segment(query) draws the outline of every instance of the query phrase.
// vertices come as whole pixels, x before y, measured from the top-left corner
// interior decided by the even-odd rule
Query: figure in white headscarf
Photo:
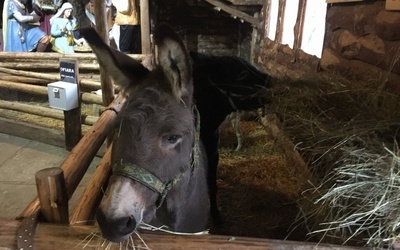
[[[74,53],[74,47],[75,43],[81,43],[81,41],[74,38],[73,31],[77,29],[77,23],[76,18],[72,16],[73,7],[70,3],[66,2],[62,6],[57,12],[50,20],[51,30],[50,32],[51,36],[52,50],[61,53]]]

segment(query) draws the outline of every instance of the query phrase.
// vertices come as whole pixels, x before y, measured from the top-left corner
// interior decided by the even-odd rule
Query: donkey
[[[210,199],[210,211],[213,222],[218,225],[222,222],[217,203],[217,168],[219,160],[218,145],[219,147],[219,133],[218,128],[228,115],[239,110],[254,110],[262,107],[269,102],[266,93],[266,88],[271,88],[271,75],[262,72],[243,59],[232,56],[213,56],[194,52],[190,52],[193,65],[194,97],[201,119],[200,137],[204,145],[206,151],[208,162],[208,176],[207,176]]]
[[[142,221],[155,226],[168,226],[170,230],[181,232],[196,232],[204,230],[208,221],[209,205],[206,176],[207,162],[199,137],[199,122],[193,100],[192,68],[189,56],[177,34],[167,24],[161,24],[154,30],[154,42],[158,49],[158,64],[155,70],[150,71],[141,64],[128,56],[110,48],[103,42],[94,30],[83,30],[82,34],[96,54],[100,64],[105,67],[110,75],[121,88],[127,99],[126,103],[119,114],[112,149],[111,163],[113,164],[113,173],[109,181],[107,189],[96,213],[96,217],[103,236],[110,241],[119,242],[126,240]]]

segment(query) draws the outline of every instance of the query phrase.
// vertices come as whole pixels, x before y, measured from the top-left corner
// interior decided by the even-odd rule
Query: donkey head
[[[166,25],[159,25],[154,33],[154,40],[158,50],[158,64],[155,70],[149,71],[139,63],[128,56],[110,48],[103,43],[94,30],[87,30],[83,32],[84,38],[89,42],[101,65],[105,67],[110,75],[121,88],[127,97],[126,103],[123,109],[119,114],[112,149],[113,174],[110,179],[107,189],[101,202],[97,214],[97,220],[104,237],[111,241],[118,242],[127,239],[140,222],[148,223],[163,219],[163,215],[159,215],[157,208],[162,206],[164,213],[172,213],[176,202],[176,193],[180,192],[176,186],[183,185],[186,177],[185,173],[190,167],[195,139],[195,130],[192,103],[193,88],[192,83],[192,70],[188,55],[179,37]],[[161,224],[172,224],[175,223],[164,219]]]

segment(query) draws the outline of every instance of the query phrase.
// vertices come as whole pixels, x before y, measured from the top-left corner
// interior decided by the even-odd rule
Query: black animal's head
[[[107,239],[115,242],[119,242],[127,239],[141,221],[148,223],[155,219],[156,210],[160,202],[160,194],[157,190],[157,184],[146,183],[158,180],[159,184],[168,182],[189,168],[194,141],[194,119],[192,111],[192,70],[188,55],[179,37],[166,25],[159,25],[154,34],[154,40],[158,50],[158,67],[153,71],[149,71],[137,61],[105,45],[94,30],[86,30],[82,31],[83,36],[89,43],[101,64],[120,87],[128,99],[119,115],[112,147],[112,155],[113,173],[104,196],[97,213],[97,219],[103,235]],[[163,202],[169,206],[172,202]],[[135,176],[140,176],[138,181]]]
[[[263,107],[269,102],[266,93],[266,89],[271,87],[270,85],[271,77],[267,74],[262,72],[246,61],[238,57],[230,56],[216,56],[193,52],[189,52],[193,62],[194,92],[194,96],[201,115],[206,121],[201,127],[210,131],[215,131],[228,114],[237,110],[252,110]]]
[[[230,56],[213,56],[194,52],[190,52],[191,59],[193,60],[195,89],[195,95],[201,95],[206,92],[210,93],[210,89],[214,89],[218,91],[220,95],[226,98],[232,108],[238,110],[249,110],[261,107],[268,102],[265,93],[266,88],[270,88],[270,76],[267,74],[262,72],[249,63],[245,60],[238,57]]]

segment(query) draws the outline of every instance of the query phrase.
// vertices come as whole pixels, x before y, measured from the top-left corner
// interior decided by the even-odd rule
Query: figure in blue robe
[[[3,17],[3,28],[4,51],[11,52],[28,52],[36,50],[36,51],[41,52],[45,51],[49,41],[48,36],[37,26],[33,24],[39,22],[40,17],[34,13],[30,14],[28,12],[26,6],[28,0],[6,0],[4,4]]]
[[[70,3],[66,2],[62,6],[57,12],[50,20],[51,29],[50,33],[52,37],[51,36],[52,50],[61,53],[74,53],[74,45],[76,41],[74,37],[74,32],[77,28],[77,23],[76,18],[72,16],[73,7]]]

